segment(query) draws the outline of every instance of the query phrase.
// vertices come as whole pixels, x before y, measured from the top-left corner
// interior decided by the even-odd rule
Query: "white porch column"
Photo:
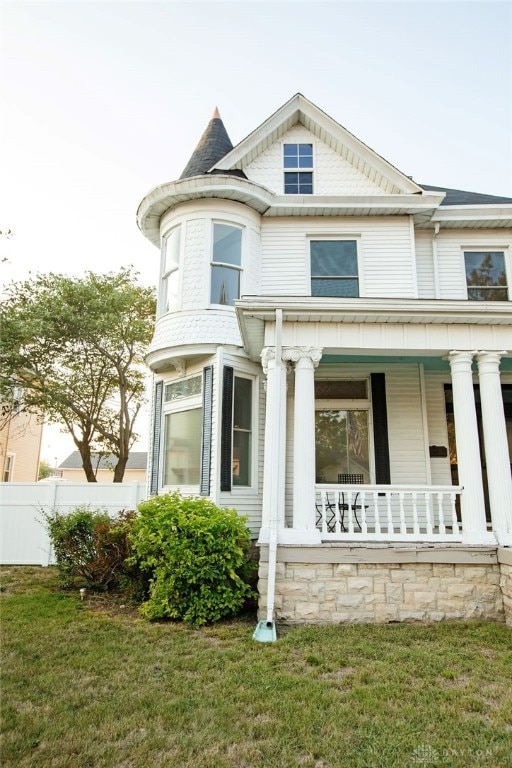
[[[293,363],[295,368],[294,424],[293,487],[293,529],[288,531],[286,540],[294,543],[315,544],[321,541],[320,533],[316,527],[315,484],[315,410],[314,371],[322,357],[322,349],[307,347],[292,347],[283,349],[283,358]]]
[[[504,352],[490,352],[480,351],[477,356],[484,439],[489,495],[493,530],[499,544],[512,546],[512,484],[505,418],[499,371],[500,359]]]
[[[461,498],[461,506],[463,537],[463,543],[487,545],[497,544],[493,534],[487,531],[477,423],[471,365],[474,352],[464,351],[451,351],[448,356],[451,370],[455,430],[459,478],[459,482],[464,488]]]
[[[263,370],[267,377],[266,388],[265,437],[262,513],[262,524],[259,536],[259,543],[269,543],[270,525],[272,509],[276,509],[279,531],[284,527],[285,483],[286,412],[286,378],[287,366],[282,360],[276,361],[274,347],[267,347],[262,350],[261,357]]]

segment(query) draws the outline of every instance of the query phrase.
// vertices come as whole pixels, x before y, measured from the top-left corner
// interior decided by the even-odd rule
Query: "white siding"
[[[410,227],[408,217],[398,217],[355,218],[343,217],[324,220],[313,218],[302,218],[264,219],[262,223],[262,274],[261,289],[263,295],[278,295],[301,296],[310,295],[308,237],[353,237],[359,241],[360,275],[360,295],[370,297],[414,297],[416,277],[414,273]]]
[[[509,249],[508,257],[509,261],[512,244],[509,231],[503,232],[495,230],[445,230],[441,229],[437,239],[438,245],[438,253],[440,292],[440,299],[466,299],[466,282],[463,255],[464,250],[492,248],[498,250]]]
[[[363,173],[301,125],[295,125],[278,140],[263,152],[253,161],[245,167],[244,171],[249,179],[266,187],[278,195],[284,194],[283,143],[313,143],[314,162],[313,189],[315,194],[324,195],[382,195],[387,193]]]
[[[419,298],[430,299],[435,297],[435,285],[434,268],[432,248],[432,232],[427,230],[417,230],[415,234],[417,275],[418,291]]]

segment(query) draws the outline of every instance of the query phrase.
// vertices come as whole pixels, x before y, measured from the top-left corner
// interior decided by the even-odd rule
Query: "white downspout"
[[[440,230],[440,223],[435,223],[434,233],[432,237],[432,252],[433,262],[434,278],[435,298],[438,299],[440,298],[440,289],[439,272],[438,255],[437,240],[437,236]]]
[[[269,628],[273,626],[273,621],[275,594],[275,584],[277,549],[277,532],[280,513],[278,506],[280,502],[279,481],[281,475],[280,458],[279,451],[276,457],[277,465],[274,469],[271,487],[271,506],[269,524],[268,576],[267,587],[267,608],[266,623]],[[282,309],[276,309],[275,336],[275,395],[273,405],[273,424],[277,435],[281,435],[281,388],[282,366],[281,362],[282,352],[282,334],[283,314]]]

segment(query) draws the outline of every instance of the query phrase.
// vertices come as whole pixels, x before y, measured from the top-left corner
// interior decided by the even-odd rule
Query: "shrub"
[[[78,580],[81,586],[97,589],[109,589],[117,586],[129,576],[136,580],[137,573],[130,574],[126,561],[130,551],[128,536],[128,531],[133,522],[135,512],[122,511],[113,519],[103,510],[92,510],[81,505],[68,514],[57,513],[52,515],[43,513],[54,550],[59,575],[62,586],[70,589]]]
[[[130,533],[131,544],[139,565],[152,573],[149,598],[141,607],[141,613],[149,619],[166,618],[182,619],[195,627],[239,612],[252,591],[246,582],[250,544],[250,535],[244,520],[235,511],[219,508],[206,498],[185,498],[176,493],[151,498],[141,504]]]

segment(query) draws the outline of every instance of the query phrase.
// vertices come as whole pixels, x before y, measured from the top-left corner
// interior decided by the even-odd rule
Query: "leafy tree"
[[[50,465],[47,461],[43,459],[39,464],[38,476],[38,480],[42,480],[50,477],[52,473],[52,469]]]
[[[78,278],[53,273],[36,275],[29,280],[7,286],[5,300],[0,308],[0,402],[13,402],[13,393],[18,386],[23,388],[22,406],[25,411],[45,414],[50,422],[63,423],[71,434],[81,456],[84,471],[89,482],[96,482],[91,453],[97,450],[115,455],[114,482],[122,482],[130,449],[135,441],[134,422],[144,400],[145,384],[144,354],[152,335],[155,301],[153,290],[139,285],[132,270],[123,268],[118,273],[96,274],[89,272]]]

